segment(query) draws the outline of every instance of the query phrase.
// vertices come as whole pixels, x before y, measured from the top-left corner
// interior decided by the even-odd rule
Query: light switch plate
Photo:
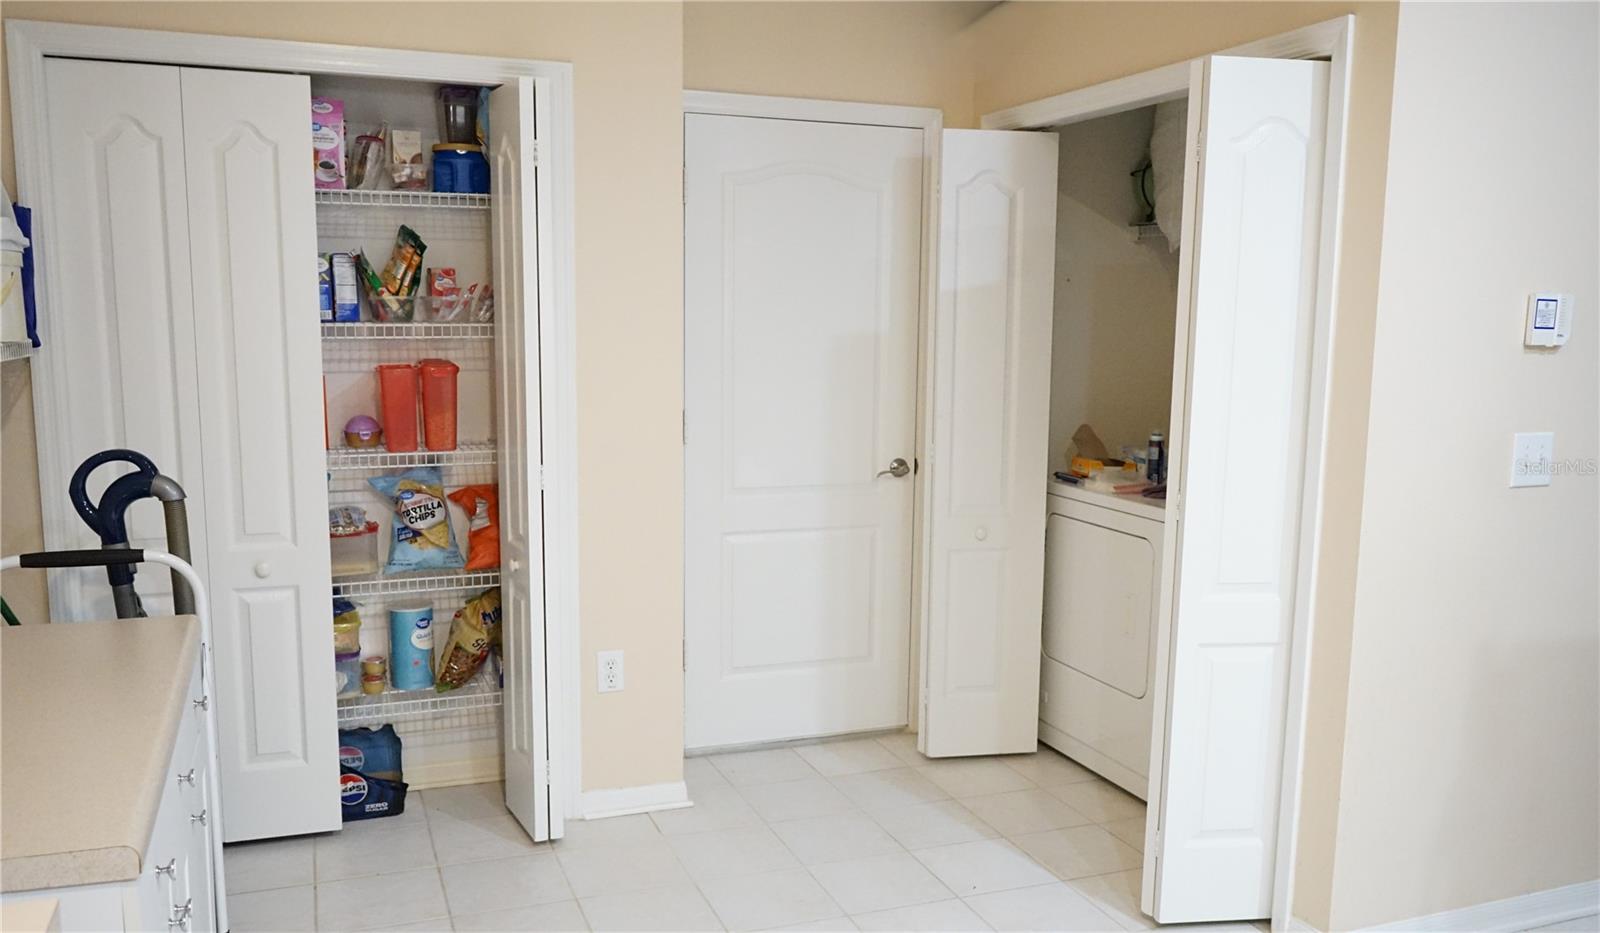
[[[1512,488],[1551,485],[1553,458],[1553,432],[1514,433],[1510,482]]]

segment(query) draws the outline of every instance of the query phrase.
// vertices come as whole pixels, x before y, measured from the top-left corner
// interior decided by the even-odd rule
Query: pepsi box
[[[342,820],[346,822],[401,815],[404,811],[408,784],[398,781],[390,781],[370,776],[341,765],[340,784],[340,794],[342,810]]]

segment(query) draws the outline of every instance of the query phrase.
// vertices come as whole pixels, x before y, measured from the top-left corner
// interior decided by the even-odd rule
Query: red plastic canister
[[[392,452],[418,451],[418,428],[417,421],[418,399],[417,368],[410,364],[384,364],[376,367],[379,388],[385,447]]]
[[[433,451],[454,450],[457,446],[457,389],[458,365],[448,360],[440,359],[423,359],[418,364],[421,380],[424,438],[427,449]]]

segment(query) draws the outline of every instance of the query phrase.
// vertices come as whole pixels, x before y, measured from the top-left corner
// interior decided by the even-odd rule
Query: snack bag
[[[449,499],[461,507],[469,515],[469,547],[465,570],[496,569],[500,564],[497,495],[496,485],[491,484],[465,486],[449,494]]]
[[[463,607],[454,614],[444,652],[440,657],[435,682],[437,692],[446,692],[465,684],[477,671],[492,648],[497,647],[499,642],[501,612],[499,587],[493,587],[467,601]]]
[[[399,474],[371,478],[367,481],[376,490],[389,498],[396,515],[393,525],[393,538],[384,573],[391,574],[428,569],[462,569],[464,563],[453,534],[445,501],[440,469],[436,467],[417,467]]]

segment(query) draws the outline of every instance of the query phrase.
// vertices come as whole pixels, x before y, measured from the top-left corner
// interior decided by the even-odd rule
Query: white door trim
[[[1272,920],[1274,931],[1286,931],[1291,917],[1305,744],[1305,729],[1319,549],[1323,511],[1322,476],[1326,458],[1329,361],[1335,320],[1351,66],[1355,16],[1347,15],[1209,54],[1279,58],[1328,58],[1331,68],[1329,91],[1319,267],[1310,375],[1295,611],[1292,625]],[[1188,60],[985,114],[980,125],[987,129],[1027,129],[1070,124],[1185,96],[1189,82]]]
[[[549,177],[550,210],[539,212],[541,261],[550,260],[549,275],[540,275],[541,395],[545,477],[546,598],[551,786],[560,803],[560,815],[579,817],[581,782],[577,497],[576,314],[574,275],[573,65],[567,63],[18,20],[5,22],[19,203],[36,207],[50,189],[51,164],[47,150],[44,58],[54,56],[249,70],[388,77],[445,82],[499,83],[520,77],[533,77],[540,109],[549,108],[550,139],[539,141],[539,174]],[[57,410],[69,372],[49,339],[52,281],[62,273],[60,264],[50,262],[49,218],[36,214],[34,246],[41,274],[36,283],[40,330],[46,344],[33,356],[34,373],[43,390],[33,392],[36,422],[56,424],[67,414]],[[69,506],[65,486],[72,467],[42,432],[38,449],[45,546],[56,547],[77,520]]]
[[[912,128],[922,131],[924,168],[921,258],[921,290],[918,307],[918,338],[917,399],[914,446],[916,459],[925,460],[931,413],[928,400],[931,396],[930,348],[932,303],[937,293],[938,185],[941,169],[942,110],[934,108],[692,90],[683,91],[683,112]],[[911,670],[922,670],[920,629],[924,603],[922,564],[926,550],[925,520],[928,490],[925,474],[918,470],[913,476],[911,612],[908,620]],[[908,712],[910,729],[917,729],[922,709],[921,676],[908,677]]]

